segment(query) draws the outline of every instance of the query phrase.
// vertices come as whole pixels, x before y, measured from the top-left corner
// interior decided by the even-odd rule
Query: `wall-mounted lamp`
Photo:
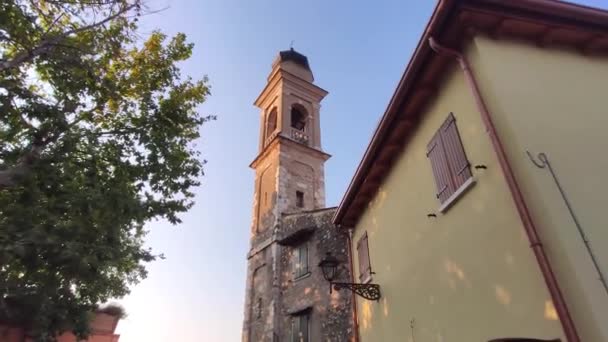
[[[368,300],[373,300],[377,301],[381,298],[380,287],[378,284],[373,284],[369,283],[365,284],[357,283],[348,283],[336,282],[332,281],[337,277],[337,268],[340,263],[338,259],[333,256],[328,252],[325,258],[318,265],[322,270],[323,275],[326,280],[330,282],[330,294],[333,289],[338,290],[345,289],[349,289],[356,294]]]

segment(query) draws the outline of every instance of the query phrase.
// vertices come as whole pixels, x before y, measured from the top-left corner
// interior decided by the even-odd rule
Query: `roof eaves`
[[[345,194],[340,203],[333,219],[334,224],[338,226],[342,226],[342,220],[348,209],[358,188],[364,180],[378,150],[387,133],[391,123],[397,112],[398,108],[403,96],[407,91],[417,73],[419,67],[423,64],[424,56],[431,52],[427,42],[428,38],[432,36],[445,22],[451,9],[457,0],[440,0],[436,6],[434,11],[416,48],[414,53],[407,66],[399,82],[396,90],[390,100],[386,110],[375,130],[362,159],[358,166]]]
[[[594,25],[608,28],[608,11],[557,0],[521,0],[515,1],[493,0],[440,0],[437,5],[419,41],[416,49],[389,103],[385,112],[375,130],[362,159],[333,218],[333,222],[338,226],[343,226],[343,220],[353,202],[359,187],[363,184],[384,141],[400,105],[410,89],[425,59],[431,51],[427,41],[432,36],[439,37],[444,25],[449,19],[453,13],[452,8],[459,4],[463,4],[471,6],[482,6],[493,5],[528,11],[543,15],[550,15],[558,18],[574,20],[578,25],[585,26]]]

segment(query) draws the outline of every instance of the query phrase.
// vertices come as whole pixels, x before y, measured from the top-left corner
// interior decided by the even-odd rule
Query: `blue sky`
[[[130,315],[118,327],[122,342],[156,341],[207,342],[240,341],[245,286],[246,254],[248,250],[253,196],[253,172],[247,167],[256,155],[258,144],[259,111],[252,103],[263,88],[272,62],[279,50],[288,49],[292,40],[296,50],[308,56],[318,86],[330,91],[321,108],[322,142],[324,150],[334,156],[326,163],[327,206],[338,204],[422,32],[435,4],[434,0],[405,1],[401,0],[363,1],[329,0],[150,0],[150,9],[170,8],[142,19],[142,36],[157,28],[170,35],[183,31],[195,45],[193,57],[182,65],[183,74],[198,78],[209,75],[213,96],[199,109],[204,113],[218,115],[218,120],[205,125],[198,145],[208,162],[202,186],[197,190],[196,205],[183,218],[183,224],[176,227],[162,221],[149,223],[148,245],[168,258],[149,265],[149,277],[134,288],[131,295],[121,301]],[[581,0],[577,3],[608,8],[608,0]]]

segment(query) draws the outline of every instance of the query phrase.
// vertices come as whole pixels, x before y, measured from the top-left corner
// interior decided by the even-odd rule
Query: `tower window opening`
[[[304,193],[300,191],[296,191],[296,206],[299,208],[303,208],[304,206]]]
[[[273,134],[277,127],[277,112],[276,108],[273,108],[271,112],[268,115],[266,123],[265,134],[265,139],[267,139]]]
[[[301,131],[304,131],[306,124],[307,115],[305,109],[300,106],[294,106],[291,110],[291,127]]]
[[[262,304],[262,298],[258,298],[256,308],[256,315],[258,319],[262,318],[262,313],[263,309]]]

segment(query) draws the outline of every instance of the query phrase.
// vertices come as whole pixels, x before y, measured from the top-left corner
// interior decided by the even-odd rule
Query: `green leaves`
[[[180,222],[179,215],[192,207],[193,187],[198,186],[204,166],[192,144],[199,136],[200,125],[216,117],[199,115],[197,108],[210,95],[206,76],[197,81],[181,77],[177,63],[191,57],[193,47],[182,33],[170,39],[160,32],[154,32],[141,44],[134,41],[135,20],[139,13],[139,1],[10,1],[0,2],[0,319],[27,325],[39,341],[52,340],[56,333],[68,329],[86,336],[89,313],[101,303],[128,293],[129,287],[146,276],[145,264],[159,257],[143,246],[145,222],[162,217],[175,224]]]

